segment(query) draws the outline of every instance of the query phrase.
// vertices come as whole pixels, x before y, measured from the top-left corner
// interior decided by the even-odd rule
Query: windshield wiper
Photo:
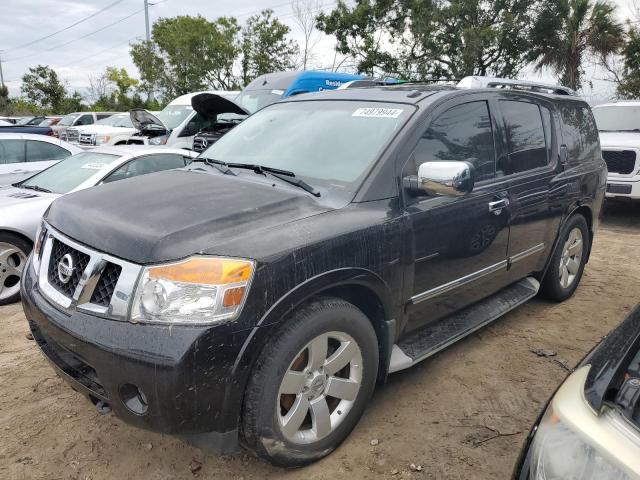
[[[206,164],[215,168],[225,175],[228,174],[235,176],[237,175],[228,167],[227,163],[222,161],[205,157],[198,157],[194,160],[203,160],[205,164]]]
[[[36,185],[32,185],[16,184],[19,188],[21,188],[33,190],[40,192],[47,193],[51,193],[51,190]]]
[[[310,185],[301,179],[295,177],[294,172],[256,164],[232,163],[227,163],[227,167],[236,168],[249,169],[259,174],[264,174],[268,173],[286,183],[296,186],[317,197],[321,196],[320,192]]]

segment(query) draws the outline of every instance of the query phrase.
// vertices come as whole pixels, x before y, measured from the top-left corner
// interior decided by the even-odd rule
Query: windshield
[[[95,124],[98,125],[116,126],[117,122],[123,118],[123,116],[121,115],[112,115],[110,116],[100,120],[96,121]],[[127,117],[129,117],[128,114]]]
[[[171,130],[177,127],[193,112],[193,108],[189,105],[169,105],[156,115],[167,128]]]
[[[30,116],[32,117],[24,117],[20,119],[16,122],[16,125],[21,125],[23,126],[28,124],[36,117]]]
[[[109,154],[89,152],[84,152],[69,157],[26,180],[18,185],[43,188],[52,192],[62,194],[67,193],[77,187],[105,166],[119,158],[119,156]]]
[[[58,125],[63,126],[67,126],[72,125],[74,120],[77,116],[78,114],[76,113],[72,113],[74,114],[69,114],[64,116],[58,123]]]
[[[336,189],[353,193],[386,144],[390,141],[412,111],[408,105],[347,101],[310,101],[275,104],[255,114],[227,133],[200,156],[229,163],[247,163],[291,171],[314,186],[323,186],[328,189]]]
[[[237,96],[234,102],[241,106],[246,110],[253,113],[280,100],[284,92],[281,90],[246,90]]]
[[[593,109],[593,112],[596,122],[599,131],[640,131],[640,106],[634,106],[620,105],[616,106],[597,107]]]
[[[37,125],[44,127],[49,126],[51,119],[44,119]]]

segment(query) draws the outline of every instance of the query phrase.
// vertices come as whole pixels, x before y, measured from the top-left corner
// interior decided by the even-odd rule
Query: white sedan
[[[187,150],[158,146],[115,146],[101,147],[76,154],[21,182],[0,188],[0,306],[19,300],[19,285],[21,274],[34,242],[37,229],[43,214],[52,202],[62,195],[94,186],[154,172],[184,167],[190,163],[198,154]]]
[[[44,169],[65,158],[83,150],[55,137],[45,135],[24,133],[11,133],[0,133],[0,185],[10,184],[24,179]]]

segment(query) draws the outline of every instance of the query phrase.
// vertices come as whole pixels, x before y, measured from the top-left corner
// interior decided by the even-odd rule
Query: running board
[[[532,277],[528,277],[505,288],[497,293],[434,324],[428,325],[412,333],[393,346],[388,373],[396,372],[410,367],[474,332],[534,297],[538,292],[540,285],[538,281]]]

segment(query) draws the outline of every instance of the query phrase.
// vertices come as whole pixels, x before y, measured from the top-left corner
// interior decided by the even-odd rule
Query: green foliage
[[[623,64],[622,78],[617,90],[618,94],[623,98],[632,99],[640,99],[640,29],[630,24],[628,28],[627,40],[622,50]]]
[[[211,23],[203,17],[179,16],[174,18],[162,18],[153,24],[151,42],[141,42],[131,45],[131,53],[133,61],[141,73],[142,89],[149,91],[160,91],[163,97],[173,97],[209,87],[223,89],[235,88],[233,73],[234,62],[239,52],[239,46],[237,38],[240,28],[234,18],[221,17]]]
[[[116,86],[118,95],[121,100],[127,98],[128,91],[132,88],[138,85],[139,81],[129,76],[125,68],[118,69],[115,67],[107,67],[106,72],[106,78]]]
[[[624,34],[622,25],[615,20],[615,7],[606,1],[576,0],[547,0],[540,9],[532,33],[532,48],[527,58],[536,64],[536,69],[551,68],[563,85],[576,89],[581,88],[584,72],[584,63],[589,55],[601,63],[606,63],[607,59],[622,47]]]
[[[337,48],[340,53],[355,57],[359,71],[371,75],[382,74],[417,80],[431,78],[461,78],[468,75],[481,75],[514,76],[526,63],[526,56],[529,46],[528,35],[532,17],[537,1],[519,0],[487,0],[478,2],[474,0],[407,0],[399,2],[394,0],[358,0],[352,8],[341,0],[332,12],[318,15],[318,28],[326,33],[335,35],[338,43]]]
[[[63,113],[61,108],[66,96],[66,90],[64,85],[60,80],[56,72],[47,66],[41,65],[35,67],[31,67],[28,72],[22,78],[22,82],[21,90],[28,101],[36,105],[42,110],[53,111]]]
[[[273,17],[273,11],[268,9],[256,15],[250,17],[242,31],[242,41],[241,45],[242,57],[241,63],[242,67],[242,80],[245,85],[255,78],[263,74],[276,71],[288,70],[294,68],[295,58],[299,51],[298,44],[294,41],[286,38],[290,32],[290,28]]]

